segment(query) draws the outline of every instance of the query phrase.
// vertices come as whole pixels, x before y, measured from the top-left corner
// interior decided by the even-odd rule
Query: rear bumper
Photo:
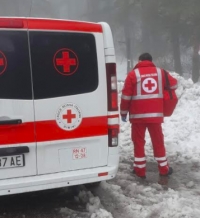
[[[35,176],[16,178],[10,179],[0,180],[0,196],[21,193],[36,191],[43,190],[58,188],[76,185],[89,183],[113,179],[116,175],[118,169],[118,165],[116,166],[109,167],[109,166],[90,169],[71,171],[51,174]],[[98,176],[99,173],[105,173],[103,172],[108,172],[108,176]]]

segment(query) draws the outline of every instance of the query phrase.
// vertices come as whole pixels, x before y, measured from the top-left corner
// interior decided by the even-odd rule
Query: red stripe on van
[[[36,131],[37,133],[35,137],[34,133],[34,122],[23,123],[18,125],[14,125],[0,126],[0,146],[3,145],[10,144],[31,143],[36,141],[39,142],[69,139],[87,137],[92,137],[96,136],[107,135],[108,131],[107,116],[101,117],[83,118],[81,125],[76,129],[72,131],[66,131],[59,128],[55,120],[47,121],[36,121]]]
[[[107,117],[94,117],[92,118],[84,118],[82,121],[81,125],[76,129],[72,131],[66,131],[59,128],[55,121],[47,121],[37,122],[36,125],[37,137],[37,141],[41,142],[44,141],[58,140],[67,139],[79,138],[86,137],[90,137],[103,135],[107,135],[108,133]]]
[[[17,28],[22,29],[27,29],[27,20],[23,18],[0,18],[0,28],[10,28],[19,29]]]
[[[83,22],[70,21],[60,20],[55,20],[37,19],[28,19],[28,29],[43,30],[57,30],[72,31],[91,32],[102,32],[102,26],[99,24]]]

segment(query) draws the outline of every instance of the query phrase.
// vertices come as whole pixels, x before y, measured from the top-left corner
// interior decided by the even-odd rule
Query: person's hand
[[[126,117],[123,117],[122,115],[121,119],[123,122],[127,122]]]

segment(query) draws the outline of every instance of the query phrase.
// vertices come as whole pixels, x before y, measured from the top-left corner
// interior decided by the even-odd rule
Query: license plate
[[[86,148],[74,148],[73,151],[73,157],[74,161],[76,159],[81,159],[86,158],[87,150]]]
[[[6,156],[0,157],[0,169],[8,168],[21,167],[25,166],[25,158],[23,153],[22,155],[8,156]]]

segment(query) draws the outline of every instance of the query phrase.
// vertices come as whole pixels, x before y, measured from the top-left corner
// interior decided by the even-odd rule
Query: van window
[[[37,99],[52,98],[56,97],[88,93],[94,91],[98,86],[98,70],[96,49],[96,45],[94,35],[86,33],[77,33],[55,32],[30,31],[30,42],[32,66],[34,94],[34,98]]]
[[[31,75],[30,70],[30,63],[28,45],[28,40],[27,31],[9,31],[1,30],[0,33],[0,99],[32,99]]]

